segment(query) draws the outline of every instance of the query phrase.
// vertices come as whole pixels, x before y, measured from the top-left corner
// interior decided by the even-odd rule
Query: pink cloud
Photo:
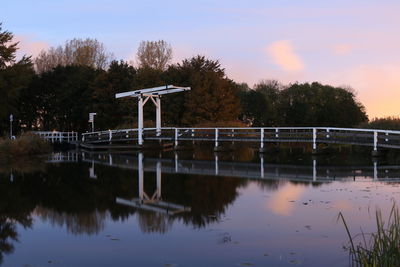
[[[350,53],[354,48],[352,45],[348,44],[337,44],[332,47],[334,54],[339,55],[346,55]]]
[[[24,55],[35,57],[43,50],[49,48],[49,44],[47,42],[35,40],[32,36],[28,35],[15,35],[14,40],[18,42],[19,42],[17,54],[17,58],[21,58]]]
[[[270,56],[275,64],[279,66],[284,70],[289,71],[299,71],[304,69],[304,65],[300,57],[296,54],[292,45],[289,41],[284,40],[282,41],[278,41],[273,43],[267,48],[269,56]]]

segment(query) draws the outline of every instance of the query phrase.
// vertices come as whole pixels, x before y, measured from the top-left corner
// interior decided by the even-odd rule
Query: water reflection
[[[269,194],[262,207],[274,215],[291,217],[302,204],[309,188],[317,189],[336,180],[341,181],[397,181],[400,171],[398,165],[386,166],[374,161],[367,165],[351,166],[329,165],[319,158],[312,158],[302,164],[279,164],[271,162],[268,156],[260,155],[254,162],[242,162],[228,161],[223,154],[203,155],[201,160],[188,157],[181,153],[174,153],[160,157],[140,153],[126,154],[72,152],[64,154],[60,153],[51,155],[47,160],[47,164],[41,163],[19,169],[17,165],[0,168],[0,256],[14,252],[15,241],[19,240],[18,227],[29,229],[35,223],[33,218],[37,218],[42,222],[47,222],[55,228],[61,228],[70,235],[85,235],[93,237],[105,231],[108,222],[126,222],[133,217],[141,232],[147,234],[163,234],[170,233],[174,225],[183,225],[200,230],[213,223],[222,223],[228,210],[243,191],[253,187]],[[356,209],[350,200],[344,199],[328,204],[334,209],[348,211]],[[230,243],[231,235],[224,232],[218,235],[218,243]]]
[[[156,172],[159,165],[162,165],[160,172],[165,173],[217,176],[233,177],[253,179],[284,180],[311,182],[322,182],[339,180],[346,181],[366,180],[393,181],[400,178],[400,165],[385,165],[379,166],[377,160],[373,160],[370,165],[348,165],[341,166],[323,165],[319,166],[317,157],[313,157],[310,164],[281,164],[265,163],[265,155],[259,155],[259,163],[247,162],[221,161],[218,153],[214,153],[213,160],[204,160],[180,159],[179,154],[175,152],[172,158],[160,158],[148,157],[143,159],[143,154],[130,155],[95,154],[84,152],[82,155],[82,161],[92,163],[90,170],[91,177],[97,176],[94,171],[94,165],[97,164],[135,170],[142,169],[146,172]],[[139,157],[144,161],[144,165],[139,166]]]

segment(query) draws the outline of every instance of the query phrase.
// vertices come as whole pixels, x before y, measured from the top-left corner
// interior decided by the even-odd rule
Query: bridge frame
[[[143,142],[143,107],[150,98],[156,108],[156,128],[157,136],[161,136],[161,96],[165,94],[169,94],[191,90],[191,87],[182,87],[171,85],[165,85],[167,86],[162,86],[131,91],[116,94],[115,96],[116,98],[131,97],[136,97],[138,100],[138,144],[142,146]]]

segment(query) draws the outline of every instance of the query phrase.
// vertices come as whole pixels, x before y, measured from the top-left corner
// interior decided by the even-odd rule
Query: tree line
[[[88,130],[88,112],[97,112],[96,129],[132,128],[136,126],[137,104],[135,99],[115,99],[115,93],[169,84],[192,87],[191,91],[183,93],[163,96],[162,105],[163,126],[314,126],[331,126],[352,127],[368,120],[364,107],[357,99],[353,90],[346,88],[329,86],[318,83],[297,83],[285,85],[273,80],[262,81],[251,88],[246,84],[235,82],[229,78],[219,61],[199,55],[186,59],[179,63],[172,64],[172,47],[166,41],[142,41],[137,52],[137,64],[134,65],[123,60],[117,61],[111,53],[107,52],[103,44],[94,39],[73,39],[60,46],[43,51],[35,58],[25,56],[17,62],[16,53],[19,44],[13,41],[13,33],[1,29],[0,25],[0,133],[3,134],[9,130],[9,114],[14,114],[16,130],[55,130],[84,132]],[[155,111],[150,102],[145,107],[145,125],[151,126],[155,116]]]

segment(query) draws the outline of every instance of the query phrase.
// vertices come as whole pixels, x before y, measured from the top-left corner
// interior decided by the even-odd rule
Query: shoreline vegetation
[[[51,145],[49,144],[38,136],[31,134],[24,134],[19,136],[14,140],[4,138],[0,140],[0,160],[4,161],[17,158],[17,157],[21,157],[37,155],[44,154],[51,152]]]
[[[343,214],[340,212],[337,219],[342,221],[343,223],[349,239],[349,245],[345,246],[345,248],[349,253],[351,266],[369,266],[373,267],[378,266],[400,266],[400,212],[397,206],[396,202],[394,202],[389,216],[386,223],[382,218],[382,212],[378,209],[376,210],[375,215],[376,225],[377,229],[375,233],[366,233],[362,232],[354,236],[352,236]]]

